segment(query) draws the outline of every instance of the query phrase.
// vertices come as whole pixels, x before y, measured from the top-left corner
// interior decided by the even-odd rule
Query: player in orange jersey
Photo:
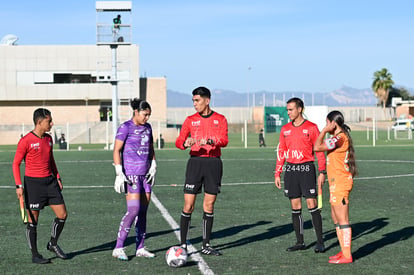
[[[344,122],[344,118],[341,112],[337,111],[332,111],[327,116],[326,125],[318,137],[314,146],[314,150],[321,152],[327,151],[327,171],[330,193],[331,213],[333,221],[335,225],[338,239],[342,250],[334,256],[330,257],[329,263],[340,264],[352,262],[351,248],[352,232],[349,221],[349,194],[353,186],[353,178],[357,173],[353,143],[350,134],[350,128]],[[326,133],[332,136],[324,140]]]

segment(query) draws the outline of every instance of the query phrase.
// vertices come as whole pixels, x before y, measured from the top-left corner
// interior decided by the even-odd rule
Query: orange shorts
[[[353,181],[352,177],[346,177],[336,178],[334,177],[329,179],[330,201],[331,205],[338,205],[342,204],[345,205],[349,203],[349,194],[352,189],[353,185]]]

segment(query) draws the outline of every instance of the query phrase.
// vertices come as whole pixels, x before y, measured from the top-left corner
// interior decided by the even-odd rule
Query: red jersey
[[[319,135],[319,131],[317,125],[307,120],[306,120],[299,126],[294,126],[292,122],[284,125],[281,130],[277,153],[277,158],[275,176],[279,176],[282,172],[285,161],[290,163],[297,164],[308,162],[312,162],[315,160],[313,148],[316,140]],[[318,162],[318,167],[319,171],[325,170],[326,167],[325,156],[324,152],[315,152]]]
[[[228,128],[226,119],[223,115],[213,112],[207,116],[201,116],[199,112],[187,117],[184,122],[179,136],[176,140],[176,147],[183,150],[185,149],[184,144],[185,140],[191,135],[192,138],[197,140],[196,144],[191,146],[190,155],[204,157],[217,157],[221,156],[221,147],[227,146],[228,142]],[[213,142],[212,146],[208,144],[200,146],[199,141],[203,139],[206,140],[211,139]]]
[[[21,185],[20,165],[23,159],[25,160],[25,176],[34,177],[47,177],[53,174],[58,178],[59,177],[53,154],[53,142],[52,138],[49,134],[45,134],[43,138],[38,137],[32,131],[25,136],[21,138],[18,144],[12,167],[13,167],[13,173],[16,185]]]

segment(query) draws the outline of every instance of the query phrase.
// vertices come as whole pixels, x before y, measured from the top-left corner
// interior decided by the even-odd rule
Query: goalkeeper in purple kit
[[[124,243],[135,220],[136,242],[136,256],[151,258],[156,256],[144,247],[144,243],[146,231],[146,225],[147,211],[150,200],[152,188],[155,181],[156,168],[156,164],[153,143],[153,137],[151,125],[147,123],[151,113],[151,108],[148,102],[136,98],[131,101],[131,106],[133,110],[133,115],[131,119],[120,125],[116,134],[113,153],[113,158],[116,175],[114,186],[115,191],[126,195],[127,210],[120,223],[116,245],[112,255],[119,260],[129,260],[125,252]]]

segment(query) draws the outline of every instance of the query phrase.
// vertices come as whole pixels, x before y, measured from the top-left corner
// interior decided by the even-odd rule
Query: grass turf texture
[[[305,224],[305,241],[309,249],[290,253],[284,250],[295,243],[295,238],[291,223],[289,202],[281,190],[276,189],[273,182],[277,136],[266,135],[268,147],[241,149],[242,144],[238,137],[231,137],[229,148],[223,150],[224,172],[222,190],[216,203],[212,245],[224,253],[222,257],[202,256],[214,274],[327,274],[356,272],[360,274],[410,274],[414,269],[412,258],[414,242],[412,237],[414,233],[412,203],[413,199],[414,141],[377,142],[378,147],[370,147],[364,132],[353,132],[360,175],[356,179],[350,199],[350,218],[353,230],[352,248],[354,263],[345,265],[333,265],[328,263],[328,257],[337,253],[339,248],[330,215],[327,183],[324,188],[324,207],[322,212],[325,242],[328,251],[324,254],[314,254],[313,249],[315,238],[309,214],[305,206],[303,213]],[[191,258],[185,267],[174,269],[167,266],[164,256],[170,246],[179,244],[174,232],[154,204],[150,204],[146,247],[157,254],[155,259],[135,258],[134,230],[132,229],[126,243],[129,262],[121,262],[111,256],[120,220],[126,209],[124,197],[114,192],[113,185],[114,175],[111,152],[90,149],[80,152],[55,150],[55,158],[65,186],[63,192],[68,210],[68,220],[58,243],[71,259],[65,261],[57,258],[45,249],[49,237],[54,213],[47,207],[41,212],[38,230],[38,245],[41,255],[52,259],[53,263],[46,265],[31,264],[31,255],[26,243],[25,228],[21,221],[11,168],[15,147],[11,146],[0,152],[0,189],[2,194],[0,212],[0,271],[4,274],[200,274],[197,264]],[[167,149],[155,151],[158,161],[158,171],[154,193],[178,224],[183,200],[182,186],[188,151],[170,150],[168,145]],[[201,249],[202,223],[202,198],[200,194],[193,214],[189,240],[197,249]]]

